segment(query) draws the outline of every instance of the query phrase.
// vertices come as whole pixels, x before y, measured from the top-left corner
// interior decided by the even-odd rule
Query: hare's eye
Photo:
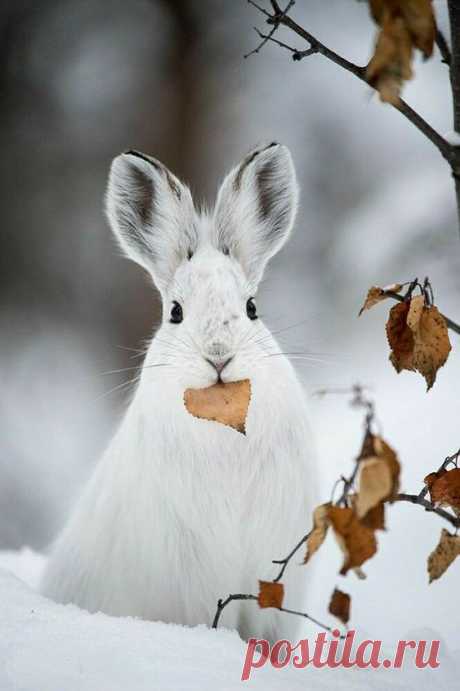
[[[257,319],[257,310],[256,305],[253,298],[249,298],[246,305],[247,315],[249,319],[253,320]]]
[[[183,318],[183,311],[181,306],[177,301],[173,301],[173,305],[171,309],[170,316],[170,323],[172,323],[177,324],[182,322]]]

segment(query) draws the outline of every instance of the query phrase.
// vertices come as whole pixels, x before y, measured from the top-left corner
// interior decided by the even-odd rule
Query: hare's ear
[[[171,280],[178,265],[192,253],[196,247],[197,237],[194,206],[189,189],[184,185],[159,161],[134,151],[130,151],[115,158],[110,171],[106,200],[106,211],[112,229],[123,251],[132,259],[141,265],[151,273],[159,290],[163,291]]]
[[[288,238],[294,222],[298,203],[298,190],[294,168],[289,150],[284,146],[274,143],[266,147],[253,151],[235,168],[228,175],[222,185],[217,198],[214,223],[215,241],[218,248],[236,257],[241,263],[251,285],[255,288],[262,277],[264,269],[269,259],[278,252]]]

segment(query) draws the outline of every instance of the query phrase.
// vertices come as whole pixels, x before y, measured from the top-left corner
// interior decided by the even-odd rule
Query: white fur
[[[239,167],[225,180],[213,215],[200,215],[192,209],[190,194],[180,182],[180,200],[163,177],[167,174],[130,154],[118,157],[113,163],[108,192],[108,212],[113,229],[129,255],[150,270],[163,297],[163,323],[148,349],[138,388],[122,423],[55,546],[43,584],[43,592],[61,602],[72,602],[88,610],[192,625],[211,624],[218,599],[232,592],[257,592],[259,578],[272,578],[277,570],[271,559],[281,558],[308,529],[315,486],[315,478],[304,394],[292,367],[261,320],[248,320],[245,301],[253,295],[267,261],[281,246],[292,228],[297,200],[297,189],[289,151],[279,145],[269,147],[242,163],[239,186],[234,184]],[[216,372],[206,359],[233,358],[221,374],[224,382],[250,378],[251,396],[245,436],[219,423],[198,419],[188,414],[183,401],[184,389],[211,386],[216,380]],[[296,619],[272,610],[259,610],[255,602],[233,603],[222,614],[222,625],[237,627],[243,638],[252,635],[274,638],[292,633]],[[130,176],[133,166],[140,166],[152,188],[155,201],[149,220],[137,230],[145,236],[136,244],[133,226],[126,228],[123,219],[131,213],[131,223],[139,224]],[[268,207],[278,217],[259,219],[257,196],[266,180],[257,181],[258,169],[272,157],[275,177],[268,181],[281,196]],[[292,563],[285,576],[287,606],[301,607],[307,571]],[[183,306],[184,321],[178,325],[168,322],[173,299]],[[136,172],[136,185],[142,180]]]

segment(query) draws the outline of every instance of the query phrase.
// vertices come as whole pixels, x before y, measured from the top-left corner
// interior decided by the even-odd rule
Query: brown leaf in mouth
[[[217,422],[231,427],[242,434],[246,433],[245,424],[251,396],[251,387],[249,379],[226,383],[219,382],[209,387],[201,389],[187,389],[184,393],[184,403],[188,412],[195,417]]]

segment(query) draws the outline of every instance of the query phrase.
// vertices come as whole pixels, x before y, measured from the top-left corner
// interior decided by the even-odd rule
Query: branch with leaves
[[[298,61],[316,54],[320,55],[352,74],[378,92],[382,101],[391,104],[426,137],[430,140],[448,163],[455,182],[458,213],[460,222],[460,146],[447,140],[400,96],[403,83],[414,75],[412,66],[414,51],[419,50],[427,60],[432,54],[434,45],[438,47],[443,62],[448,65],[452,92],[454,116],[454,130],[460,134],[460,7],[455,0],[448,1],[453,49],[452,53],[445,37],[437,26],[431,2],[427,0],[369,0],[370,13],[379,28],[373,56],[367,65],[357,65],[335,51],[294,20],[289,14],[295,4],[295,0],[289,0],[284,11],[276,0],[270,0],[270,11],[253,0],[247,2],[265,16],[267,24],[272,27],[268,34],[254,28],[261,41],[246,57],[258,53],[268,42],[290,52],[293,60]],[[279,40],[275,35],[280,26],[284,26],[307,43],[307,48],[297,48]]]
[[[332,531],[343,554],[343,563],[339,572],[343,577],[351,570],[360,578],[366,578],[361,566],[378,552],[377,532],[385,529],[386,506],[399,502],[409,502],[446,521],[455,532],[443,528],[439,542],[428,558],[427,565],[430,582],[441,577],[460,553],[460,469],[458,465],[460,450],[445,459],[439,467],[424,478],[423,488],[416,494],[399,492],[400,465],[396,452],[375,430],[375,410],[373,402],[366,398],[362,386],[340,392],[352,394],[351,405],[365,409],[364,432],[360,450],[349,477],[342,477],[335,483],[330,501],[316,507],[313,513],[312,527],[283,558],[272,561],[281,567],[273,581],[259,581],[259,595],[233,594],[219,601],[213,625],[216,629],[223,609],[236,600],[257,601],[260,608],[270,607],[309,619],[326,630],[331,629],[306,613],[283,609],[284,586],[281,581],[294,556],[305,547],[303,564],[307,564],[322,545],[328,532]],[[400,96],[403,83],[413,76],[413,55],[418,49],[426,59],[430,57],[436,44],[444,63],[448,66],[453,98],[454,130],[460,134],[460,4],[454,0],[448,0],[452,39],[452,50],[436,23],[431,0],[369,0],[370,14],[379,28],[374,52],[367,66],[356,65],[329,47],[289,16],[296,0],[289,0],[283,10],[276,0],[270,0],[269,10],[252,0],[247,1],[265,16],[270,29],[266,34],[256,27],[260,42],[245,58],[259,52],[270,42],[285,50],[297,61],[319,54],[376,90],[382,100],[396,109],[434,145],[449,164],[456,184],[457,204],[460,220],[460,145],[442,136]],[[438,371],[446,362],[451,349],[448,329],[460,335],[460,326],[440,312],[435,304],[432,286],[427,277],[422,284],[417,280],[381,288],[373,285],[359,314],[390,297],[399,303],[391,308],[386,327],[391,362],[398,373],[404,370],[417,371],[425,378],[428,390],[433,386]],[[331,597],[328,611],[346,625],[350,616],[350,596],[336,588]],[[306,42],[306,47],[298,48],[280,40],[276,34],[282,25]],[[340,496],[334,502],[334,495],[341,484]]]
[[[272,581],[259,581],[259,594],[231,594],[224,600],[219,600],[212,628],[217,628],[223,609],[236,600],[256,600],[260,608],[273,607],[283,612],[303,617],[329,632],[333,629],[307,613],[283,608],[284,586],[280,581],[293,558],[301,549],[305,549],[303,564],[307,564],[323,544],[328,531],[332,530],[343,556],[343,563],[339,573],[344,576],[351,570],[361,579],[366,578],[362,565],[375,555],[378,549],[376,533],[385,529],[385,513],[387,505],[399,502],[408,502],[419,506],[448,522],[455,532],[451,533],[443,528],[439,542],[428,558],[427,565],[430,582],[440,577],[460,553],[460,536],[456,534],[460,527],[460,469],[458,465],[460,450],[445,459],[437,469],[425,477],[423,489],[417,494],[399,493],[400,464],[395,452],[382,437],[373,432],[376,424],[374,403],[365,396],[363,387],[356,385],[352,389],[324,390],[316,393],[322,395],[337,393],[351,395],[350,403],[353,407],[365,409],[364,432],[360,450],[349,477],[342,476],[334,485],[331,500],[316,507],[313,513],[312,529],[303,536],[284,558],[273,560],[274,564],[280,565],[280,571]],[[328,611],[345,624],[349,622],[351,601],[350,595],[335,588],[330,600]],[[338,498],[334,502],[334,495],[341,484],[342,488]]]
[[[448,329],[460,334],[460,325],[442,314],[434,304],[434,294],[430,281],[426,277],[422,285],[417,278],[410,282],[402,284],[394,284],[385,288],[372,286],[369,290],[359,315],[388,298],[396,299],[399,303],[391,308],[386,326],[386,336],[391,349],[389,358],[398,374],[404,370],[417,371],[425,378],[428,390],[433,386],[438,371],[447,361],[451,348]],[[400,294],[407,285],[408,287],[403,295]]]

